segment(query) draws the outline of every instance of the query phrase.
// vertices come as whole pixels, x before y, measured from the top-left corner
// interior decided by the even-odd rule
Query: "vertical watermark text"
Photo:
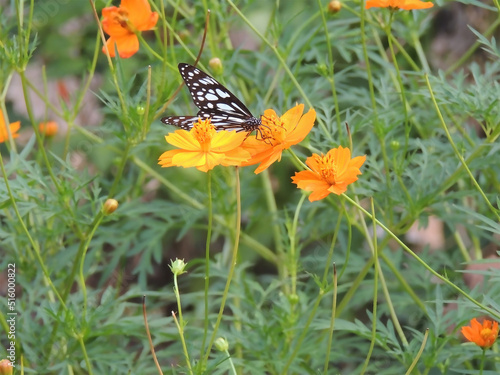
[[[16,321],[17,317],[16,304],[16,263],[9,263],[7,266],[7,314],[7,323],[9,327],[7,335],[8,342],[7,345],[7,358],[10,362],[12,367],[15,367],[17,358],[16,351]]]

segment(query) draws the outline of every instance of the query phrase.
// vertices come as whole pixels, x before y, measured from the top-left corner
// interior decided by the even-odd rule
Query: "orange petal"
[[[323,199],[330,194],[330,191],[328,190],[316,190],[311,193],[308,198],[310,202],[312,202]]]
[[[267,152],[266,151],[266,156],[258,167],[254,172],[255,174],[259,174],[260,173],[266,169],[277,160],[280,161],[282,153],[282,149],[281,145],[278,145],[271,149]]]
[[[246,132],[226,131],[221,131],[216,133],[212,139],[211,144],[211,149],[217,152],[226,152],[236,148],[240,146],[247,136]]]
[[[158,164],[162,166],[163,167],[170,167],[175,165],[173,164],[172,163],[172,157],[179,153],[185,152],[184,150],[180,150],[176,149],[177,150],[170,150],[163,153],[159,158]]]
[[[139,31],[149,30],[155,26],[158,20],[158,14],[155,12],[151,12],[151,8],[149,2],[146,0],[122,0],[120,7],[126,10],[128,13],[129,22]]]
[[[303,104],[299,104],[294,107],[290,109],[284,114],[281,117],[282,122],[284,127],[288,133],[292,132],[297,126],[302,115],[304,109],[304,105]]]
[[[170,144],[174,146],[185,150],[194,151],[200,151],[201,147],[198,141],[191,135],[189,131],[184,130],[180,129],[175,131],[174,133],[171,133],[165,137],[166,141]]]
[[[316,118],[316,114],[315,110],[311,108],[300,120],[296,127],[292,129],[287,135],[286,142],[287,148],[293,145],[300,143],[309,133],[314,125],[315,120]]]
[[[113,6],[111,7],[107,7],[102,10],[102,14],[103,18],[102,25],[104,32],[111,36],[116,36],[118,37],[128,35],[133,33],[125,27],[123,26],[127,25],[119,22],[122,16],[118,7]]]

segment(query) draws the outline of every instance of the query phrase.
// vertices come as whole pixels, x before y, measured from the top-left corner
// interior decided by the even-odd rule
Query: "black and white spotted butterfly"
[[[166,124],[177,126],[185,130],[190,130],[199,118],[204,119],[210,118],[212,123],[217,131],[222,130],[230,130],[250,132],[257,129],[261,124],[261,120],[254,117],[245,105],[234,95],[226,88],[212,77],[192,65],[185,63],[180,63],[178,66],[179,71],[185,83],[189,90],[195,105],[200,109],[196,116],[171,116],[162,118],[161,121]]]

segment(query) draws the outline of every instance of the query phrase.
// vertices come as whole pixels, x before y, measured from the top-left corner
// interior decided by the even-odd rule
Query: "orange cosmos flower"
[[[8,132],[2,110],[0,108],[0,143],[2,143],[8,140]],[[12,138],[17,138],[18,136],[17,132],[19,131],[20,127],[20,121],[16,121],[18,122],[11,123],[9,126],[10,131]]]
[[[434,4],[430,2],[423,2],[419,0],[367,0],[366,5],[366,9],[374,7],[383,7],[395,9],[413,10],[416,9],[424,9],[433,7]]]
[[[39,126],[39,131],[44,134],[45,134],[45,136],[49,137],[54,135],[57,134],[58,128],[58,126],[56,122],[54,121],[50,121],[48,122],[40,123]]]
[[[223,131],[217,132],[209,119],[199,119],[190,131],[182,130],[178,130],[166,136],[166,141],[172,145],[181,148],[174,150],[166,151],[159,157],[159,163],[162,167],[181,166],[185,168],[194,167],[201,171],[206,172],[211,169],[220,164],[227,166],[238,166],[251,157],[249,152],[240,147],[247,135],[245,132],[240,133],[233,131]]]
[[[251,153],[252,158],[241,165],[243,166],[253,165],[260,163],[259,167],[255,171],[256,175],[266,169],[277,160],[281,160],[282,151],[292,146],[301,142],[307,135],[313,127],[316,116],[314,109],[310,109],[303,117],[304,104],[300,104],[289,110],[283,116],[278,117],[275,111],[271,109],[266,110],[261,118],[262,124],[259,128],[258,133],[260,137],[250,137],[246,139],[242,146],[243,148]]]
[[[340,146],[331,150],[325,155],[321,155],[314,154],[306,160],[306,164],[311,168],[311,171],[304,171],[298,172],[292,177],[293,183],[297,184],[298,188],[308,191],[313,191],[309,198],[311,202],[322,199],[332,193],[339,195],[347,190],[347,186],[358,179],[357,175],[361,174],[359,169],[366,159],[366,156],[359,156],[351,159],[351,154],[349,148],[344,148]]]
[[[135,54],[139,48],[139,41],[136,32],[148,30],[152,29],[156,24],[158,20],[158,14],[155,12],[151,12],[151,8],[147,0],[121,0],[120,6],[107,7],[102,10],[103,21],[102,22],[103,29],[110,37],[106,43],[110,56],[115,58],[115,44],[121,58],[128,58]],[[106,49],[103,47],[102,51],[106,54]]]
[[[475,318],[470,321],[470,326],[462,327],[461,331],[467,340],[474,343],[484,349],[491,347],[497,339],[499,331],[499,327],[498,322],[485,319],[482,324],[478,322],[476,318]]]

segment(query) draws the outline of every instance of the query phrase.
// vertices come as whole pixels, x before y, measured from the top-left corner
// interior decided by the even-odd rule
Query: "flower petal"
[[[166,141],[170,144],[174,146],[185,150],[194,151],[200,151],[200,146],[199,142],[195,139],[189,131],[184,130],[180,129],[182,130],[177,130],[173,133],[171,133],[165,137]]]
[[[106,44],[108,48],[111,57],[115,57],[115,44],[120,58],[128,58],[134,55],[139,49],[139,40],[135,34],[127,34],[123,36],[112,36],[107,40]],[[106,49],[103,47],[102,51],[106,54]]]
[[[316,114],[315,110],[311,108],[300,120],[296,127],[290,131],[287,135],[286,142],[287,148],[293,145],[300,143],[309,133],[314,125],[315,120],[316,118]]]
[[[149,30],[155,26],[158,20],[158,14],[155,12],[151,12],[151,8],[148,0],[122,0],[120,7],[124,9],[128,12],[129,22],[139,31]]]

